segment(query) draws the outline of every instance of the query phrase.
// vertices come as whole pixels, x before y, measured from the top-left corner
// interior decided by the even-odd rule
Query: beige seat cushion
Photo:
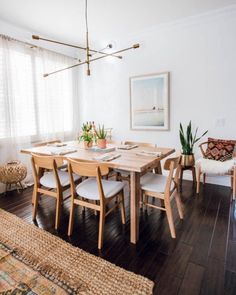
[[[40,184],[46,187],[51,188],[56,188],[56,180],[53,172],[45,172],[43,176],[40,179]],[[65,187],[66,186],[70,184],[69,173],[65,171],[62,171],[58,170],[58,175],[60,180],[61,186]],[[80,176],[73,174],[74,181],[76,181],[81,178],[80,177]]]
[[[98,200],[100,199],[99,195],[98,186],[97,182],[95,178],[91,178],[87,179],[81,183],[76,187],[76,191],[78,195],[87,199],[94,200]],[[105,198],[109,198],[119,193],[124,187],[124,183],[117,181],[106,180],[102,179],[102,184],[105,197]]]
[[[223,175],[232,171],[233,168],[236,164],[236,160],[235,158],[223,162],[210,159],[201,158],[197,160],[195,165],[198,169],[199,167],[202,173],[204,173],[214,175]]]
[[[165,190],[167,179],[167,177],[166,176],[152,173],[148,173],[143,176],[142,176],[140,181],[141,189],[144,190],[154,192],[158,192],[163,193]],[[172,180],[171,186],[171,190],[174,189],[174,183]]]

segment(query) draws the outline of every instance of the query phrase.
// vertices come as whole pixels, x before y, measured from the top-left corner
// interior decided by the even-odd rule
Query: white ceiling
[[[90,35],[91,39],[96,40],[102,39],[106,41],[113,40],[118,37],[122,38],[123,34],[131,34],[165,22],[173,21],[177,19],[202,13],[236,3],[236,0],[138,0],[88,0],[89,11],[88,11]],[[77,43],[84,43],[84,4],[85,0],[0,0],[0,18],[42,36],[49,36],[59,40]]]

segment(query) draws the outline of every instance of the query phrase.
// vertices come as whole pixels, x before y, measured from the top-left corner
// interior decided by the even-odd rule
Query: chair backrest
[[[71,159],[68,159],[68,163],[70,167],[71,166],[72,173],[74,173],[79,175],[82,177],[95,177],[98,175],[98,171],[102,177],[108,174],[109,172],[109,168],[107,164],[105,163],[99,163],[95,161],[83,161]]]
[[[121,145],[121,141],[116,140],[118,141],[114,140],[112,140],[108,139],[107,142],[107,144],[116,145]]]
[[[207,145],[211,142],[213,141],[205,141],[207,142],[202,142],[199,146],[200,149],[203,157],[207,156],[206,155],[206,151]],[[234,141],[235,146],[233,154],[233,157],[236,157],[236,140],[232,140],[233,143]],[[205,148],[202,147],[205,146]]]
[[[75,191],[75,186],[73,178],[73,173],[80,175],[82,177],[96,177],[99,192],[100,200],[102,202],[106,201],[105,200],[104,194],[103,190],[101,177],[107,175],[109,172],[109,168],[107,164],[105,163],[91,162],[93,161],[87,162],[89,161],[79,161],[71,159],[68,159],[68,168],[70,176],[71,187],[72,191],[72,197],[74,197]]]
[[[164,165],[164,169],[169,171],[169,175],[168,176],[166,185],[165,190],[165,192],[169,193],[171,189],[171,185],[173,180],[176,186],[177,186],[179,181],[180,167],[180,156],[176,157],[169,158],[165,161]],[[174,174],[175,171],[175,176]]]
[[[156,145],[157,144],[150,143],[138,142],[128,141],[124,141],[123,144],[126,145],[137,145],[141,147],[154,147],[155,149]]]
[[[35,147],[46,146],[44,145],[56,143],[61,143],[61,140],[50,140],[52,141],[47,141],[35,143],[34,146]]]
[[[57,171],[58,166],[60,166],[63,164],[63,160],[64,159],[50,156],[44,156],[36,154],[32,154],[31,163],[32,161],[32,167],[33,171],[34,181],[36,185],[39,185],[40,181],[40,179],[42,176],[45,170],[52,170],[55,176],[57,186],[58,190],[61,186],[59,177]]]
[[[52,170],[54,169],[54,161],[57,167],[63,165],[63,159],[61,157],[49,156],[45,156],[36,154],[32,154],[32,160],[33,160],[35,165],[39,168],[42,168]]]

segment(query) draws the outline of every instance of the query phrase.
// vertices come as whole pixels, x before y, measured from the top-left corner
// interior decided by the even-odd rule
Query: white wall
[[[161,146],[174,147],[180,149],[178,134],[179,122],[186,124],[191,119],[195,126],[199,126],[200,132],[209,130],[208,135],[214,137],[236,139],[236,53],[236,5],[196,17],[190,17],[174,23],[162,25],[123,40],[123,44],[117,41],[116,44],[120,47],[140,42],[142,48],[124,54],[123,61],[112,59],[95,62],[92,66],[90,78],[84,75],[82,79],[80,110],[81,121],[93,120],[98,123],[104,123],[106,127],[114,127],[114,139],[132,139],[138,141],[153,142]],[[170,131],[130,131],[129,86],[129,77],[137,75],[162,72],[163,71],[170,71],[171,76],[170,89]],[[229,181],[223,179],[208,178],[208,182],[216,182],[228,185]]]
[[[37,46],[40,46],[49,50],[52,50],[56,52],[70,56],[74,56],[74,49],[72,49],[68,47],[62,46],[58,46],[54,44],[46,42],[34,40],[32,39],[32,35],[42,35],[39,33],[34,31],[30,31],[15,25],[7,22],[1,19],[0,20],[0,34],[6,35],[21,41],[26,42],[33,44]],[[45,39],[46,38],[48,37],[44,35]]]

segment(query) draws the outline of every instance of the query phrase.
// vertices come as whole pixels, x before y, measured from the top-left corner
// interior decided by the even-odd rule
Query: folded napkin
[[[108,155],[103,155],[92,158],[97,161],[103,161],[108,162],[106,161],[111,161],[121,156],[120,154],[112,154]]]
[[[138,147],[138,145],[120,145],[122,146],[118,146],[117,149],[126,150],[128,150],[133,149]]]
[[[135,154],[138,155],[144,156],[142,155],[146,156],[150,156],[159,157],[162,155],[162,152],[156,152],[148,151],[142,150],[144,151],[140,151]]]
[[[72,153],[77,152],[77,149],[65,148],[64,149],[60,149],[56,150],[56,149],[52,151],[49,152],[53,155],[64,155]]]

